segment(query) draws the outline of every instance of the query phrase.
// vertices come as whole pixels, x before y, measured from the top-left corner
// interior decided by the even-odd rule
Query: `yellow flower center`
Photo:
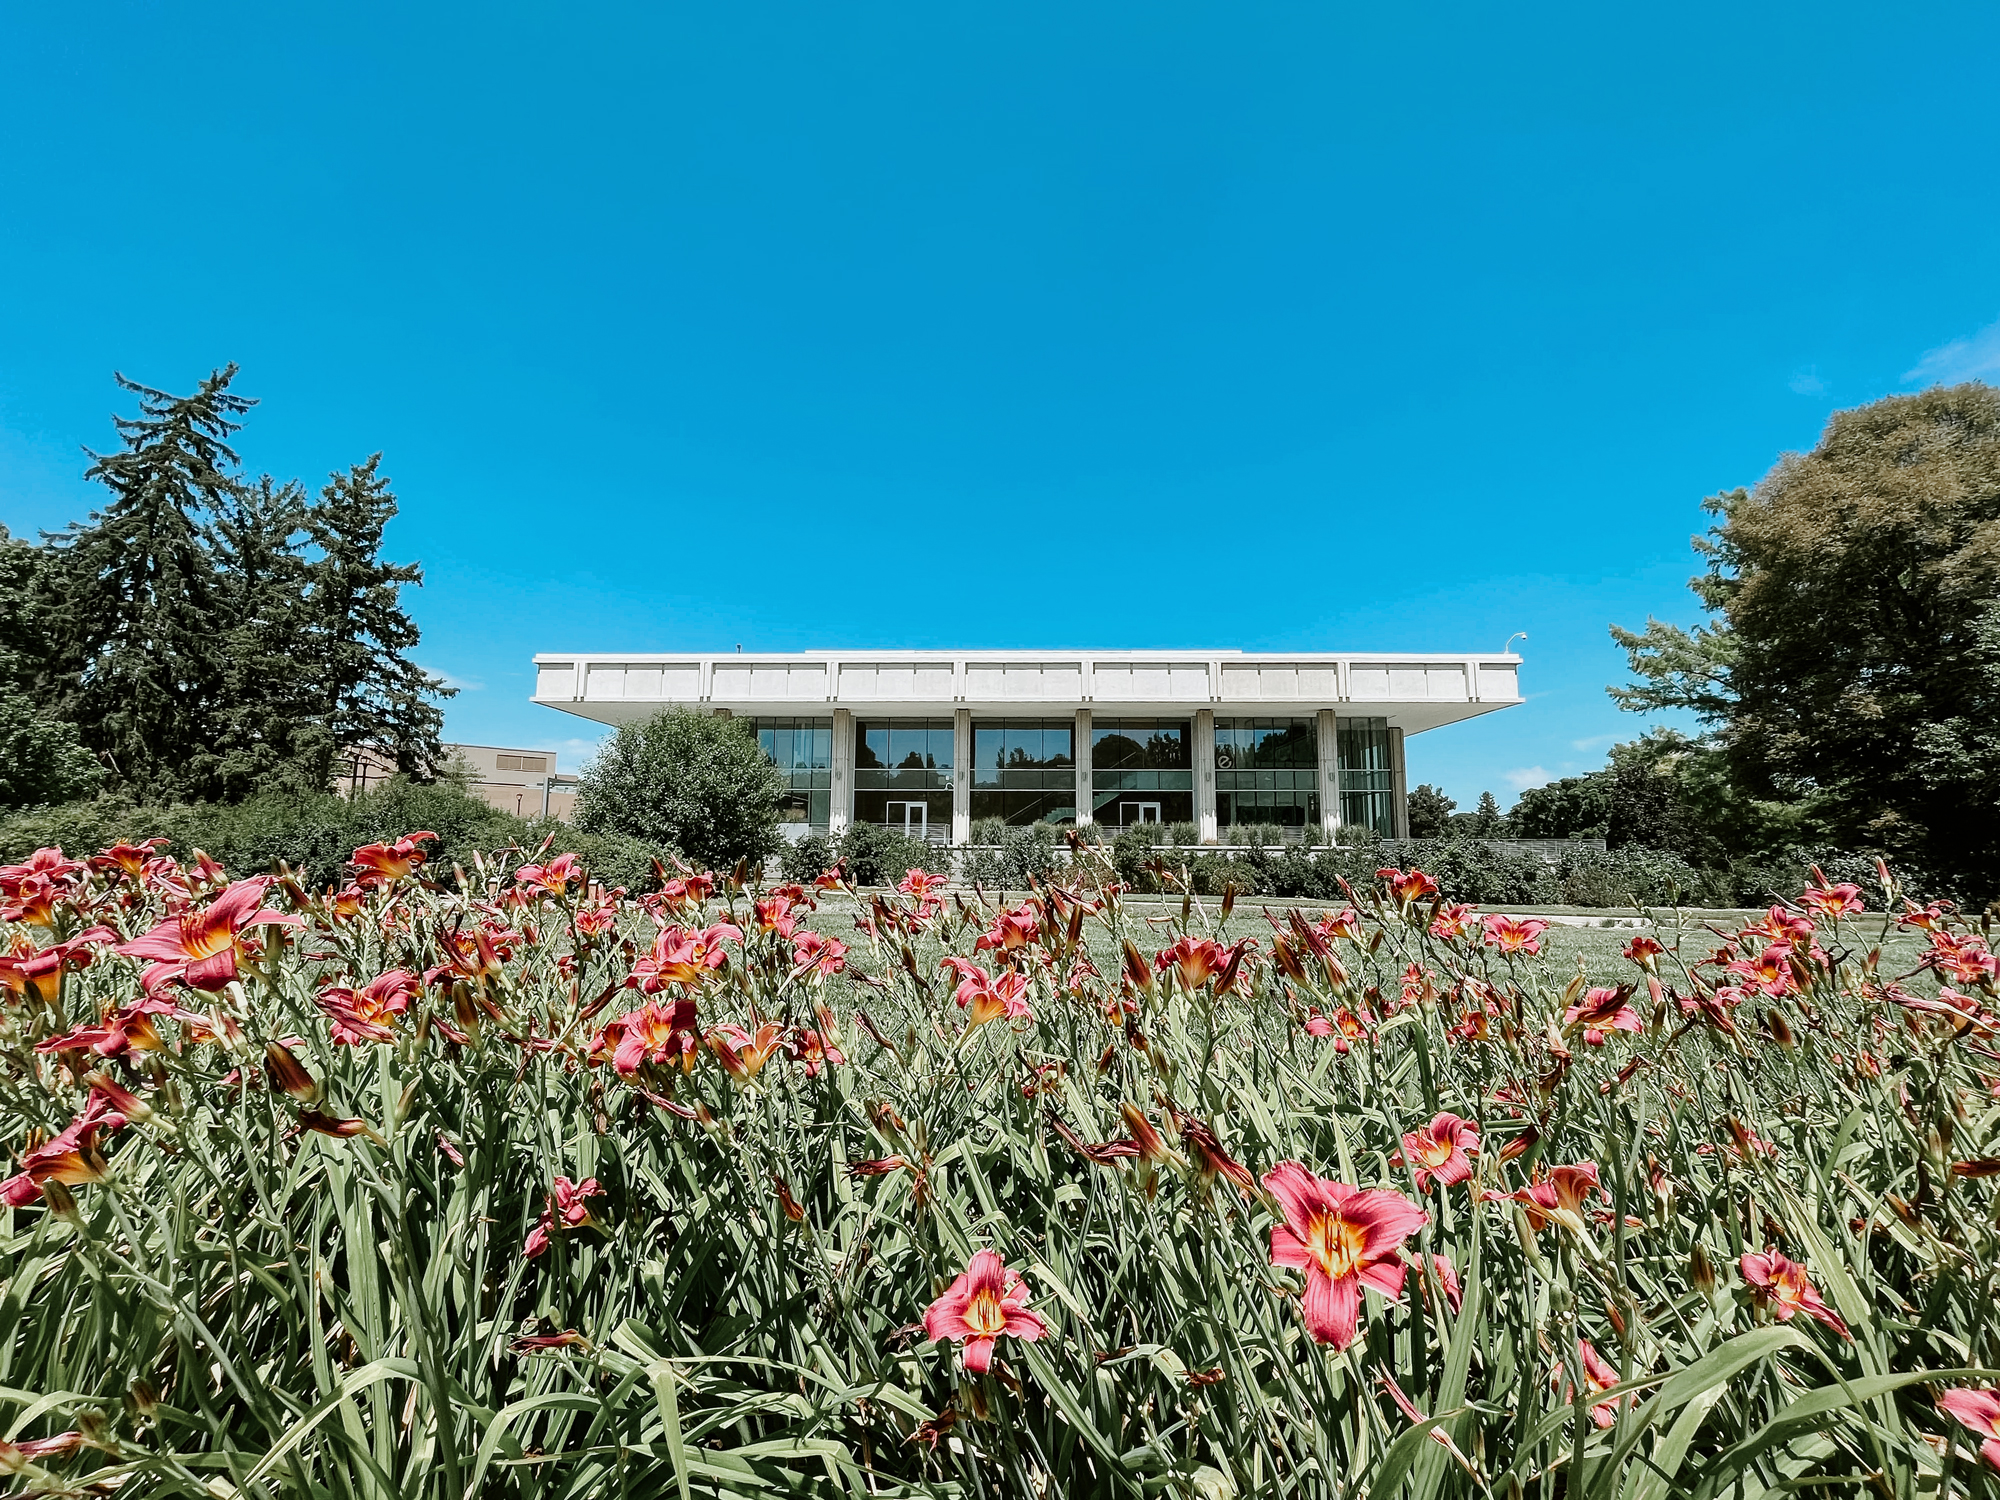
[[[965,1309],[964,1318],[967,1325],[979,1336],[993,1336],[1004,1332],[1007,1315],[1000,1298],[990,1290],[983,1289],[973,1294]]]
[[[1305,1242],[1307,1249],[1330,1279],[1336,1280],[1355,1273],[1362,1265],[1366,1234],[1363,1226],[1336,1215],[1321,1214],[1314,1217],[1309,1224]]]

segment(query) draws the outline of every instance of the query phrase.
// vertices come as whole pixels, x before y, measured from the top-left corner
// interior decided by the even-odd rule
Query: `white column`
[[[1340,817],[1337,724],[1335,710],[1320,709],[1317,718],[1317,755],[1323,841],[1330,846],[1336,842]]]
[[[952,845],[959,846],[969,844],[970,836],[973,745],[970,710],[958,707],[954,712],[954,730],[952,796]]]
[[[851,711],[837,707],[833,713],[832,744],[832,785],[829,820],[829,832],[834,838],[844,833],[850,822],[852,813],[854,750],[854,721]]]
[[[1196,711],[1193,725],[1194,741],[1194,804],[1199,840],[1204,843],[1214,843],[1217,838],[1217,826],[1214,775],[1214,714],[1212,709],[1204,708]]]
[[[1404,738],[1404,731],[1400,728],[1391,728],[1393,779],[1392,823],[1397,839],[1409,838],[1407,784]]]
[[[1091,711],[1088,707],[1076,710],[1074,740],[1076,824],[1080,827],[1094,822],[1094,802],[1092,780]]]

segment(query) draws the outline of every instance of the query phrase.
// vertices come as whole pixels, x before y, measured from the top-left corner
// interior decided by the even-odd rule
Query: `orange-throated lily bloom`
[[[1613,1388],[1619,1383],[1618,1373],[1587,1340],[1577,1339],[1577,1348],[1587,1393],[1594,1395]],[[1617,1403],[1605,1402],[1593,1405],[1589,1413],[1596,1427],[1606,1430],[1615,1424]],[[1559,1366],[1552,1383],[1567,1399],[1570,1385],[1567,1371]],[[1620,1399],[1627,1403],[1631,1399],[1629,1395]]]
[[[218,991],[237,978],[241,935],[251,927],[268,925],[301,926],[302,919],[259,907],[269,882],[261,877],[234,882],[202,910],[168,917],[142,936],[115,949],[120,954],[157,960],[142,973],[142,987],[149,992],[176,978],[196,989]]]
[[[543,864],[524,864],[515,871],[515,880],[520,888],[532,894],[543,894],[560,898],[567,895],[571,887],[584,881],[584,872],[575,854],[565,853]]]
[[[840,940],[808,930],[793,938],[794,971],[823,979],[837,975],[845,969],[847,948]]]
[[[1010,953],[1033,942],[1038,935],[1039,927],[1037,916],[1032,905],[1025,903],[1019,907],[1001,913],[995,918],[993,926],[975,941],[975,952],[995,948],[1003,953]]]
[[[1391,898],[1400,906],[1406,906],[1415,901],[1437,896],[1439,889],[1434,879],[1416,868],[1406,872],[1396,868],[1381,868],[1376,871],[1377,879],[1386,882]]]
[[[1938,1393],[1934,1398],[1936,1404],[1963,1425],[1983,1438],[1979,1451],[1989,1464],[2000,1469],[2000,1393],[1991,1388],[1957,1388]]]
[[[1585,1043],[1594,1046],[1601,1045],[1608,1030],[1637,1033],[1644,1029],[1639,1015],[1629,1003],[1630,986],[1621,986],[1616,988],[1595,987],[1588,989],[1578,1004],[1568,1007],[1565,1013],[1565,1024],[1571,1027],[1583,1026]]]
[[[148,862],[155,857],[155,850],[171,842],[165,836],[158,836],[134,843],[121,841],[110,846],[88,860],[91,869],[104,873],[117,870],[130,877],[136,878],[143,873]]]
[[[317,1004],[329,1016],[332,1038],[337,1044],[358,1045],[368,1042],[387,1042],[395,1040],[394,1020],[405,1013],[420,989],[416,976],[398,968],[382,974],[358,991],[349,986],[329,986],[318,993]]]
[[[1227,992],[1246,953],[1255,943],[1247,938],[1228,948],[1212,939],[1200,939],[1184,936],[1156,954],[1153,961],[1156,969],[1163,974],[1170,970],[1178,972],[1186,988],[1193,992],[1219,976],[1218,993]]]
[[[1851,883],[1831,884],[1815,868],[1816,882],[1803,893],[1800,903],[1822,920],[1836,922],[1843,917],[1862,912],[1861,887]]]
[[[706,1041],[726,1072],[739,1084],[748,1084],[754,1081],[783,1038],[783,1029],[774,1022],[764,1022],[753,1035],[734,1023],[718,1027],[707,1033]]]
[[[75,1185],[102,1180],[107,1168],[96,1141],[100,1132],[112,1132],[126,1125],[126,1117],[115,1109],[109,1095],[94,1089],[83,1112],[56,1137],[27,1151],[20,1160],[21,1171],[0,1184],[0,1200],[16,1208],[37,1201],[47,1182]]]
[[[957,1277],[948,1290],[927,1309],[923,1324],[930,1340],[962,1342],[963,1365],[969,1374],[984,1374],[991,1366],[995,1342],[1001,1335],[1010,1335],[1032,1343],[1048,1331],[1042,1318],[1027,1307],[1027,1291],[1016,1273],[1007,1270],[999,1254],[984,1248],[973,1255],[966,1271]]]
[[[698,931],[668,925],[657,935],[651,954],[638,960],[627,982],[652,995],[671,984],[697,986],[708,973],[721,968],[726,963],[725,942],[742,942],[742,931],[732,924],[720,921]]]
[[[1489,1190],[1481,1194],[1481,1201],[1511,1201],[1521,1205],[1532,1229],[1538,1231],[1566,1215],[1572,1228],[1582,1228],[1582,1208],[1592,1192],[1603,1196],[1598,1167],[1594,1162],[1583,1162],[1546,1169],[1538,1167],[1527,1188],[1508,1193]]]
[[[426,862],[426,855],[419,845],[424,842],[437,840],[438,835],[429,831],[419,831],[405,836],[392,843],[376,843],[356,849],[348,865],[357,872],[357,883],[366,886],[386,884],[407,878]]]
[[[1485,943],[1505,954],[1521,953],[1532,956],[1540,954],[1542,937],[1550,925],[1541,919],[1494,914],[1483,917],[1481,925]]]
[[[678,1057],[684,1072],[693,1070],[700,1044],[696,1002],[690,997],[668,1005],[652,1001],[605,1024],[593,1041],[590,1054],[594,1062],[608,1054],[617,1073],[629,1081],[648,1063],[663,1065]]]
[[[1429,934],[1442,940],[1461,940],[1469,938],[1480,924],[1480,919],[1472,906],[1461,903],[1452,903],[1444,906],[1432,920],[1429,927]]]
[[[1318,1177],[1297,1161],[1282,1161],[1261,1180],[1283,1210],[1285,1220],[1271,1229],[1271,1263],[1304,1271],[1306,1284],[1301,1306],[1306,1327],[1314,1339],[1344,1351],[1357,1338],[1361,1288],[1364,1284],[1390,1297],[1400,1297],[1406,1268],[1400,1246],[1429,1219],[1424,1211],[1402,1195],[1389,1190],[1364,1190]]]
[[[1851,1332],[1808,1279],[1806,1268],[1775,1251],[1745,1253],[1739,1264],[1743,1277],[1752,1287],[1760,1304],[1768,1307],[1779,1322],[1788,1321],[1800,1312],[1817,1320],[1845,1338],[1852,1338]]]
[[[1449,1112],[1440,1112],[1428,1125],[1403,1135],[1403,1150],[1391,1159],[1391,1165],[1401,1165],[1407,1160],[1412,1167],[1419,1192],[1426,1190],[1433,1179],[1442,1187],[1467,1181],[1474,1171],[1468,1153],[1479,1150],[1480,1134],[1478,1125]]]

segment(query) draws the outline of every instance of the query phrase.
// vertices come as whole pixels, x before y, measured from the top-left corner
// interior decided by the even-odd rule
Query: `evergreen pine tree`
[[[380,557],[385,528],[399,509],[388,479],[379,473],[380,453],[330,478],[303,519],[307,537],[318,555],[305,564],[304,628],[297,643],[319,697],[314,718],[327,729],[329,767],[334,749],[368,744],[393,755],[401,772],[427,778],[442,769],[442,712],[436,701],[454,692],[407,658],[421,638],[418,628],[400,603],[403,585],[422,586],[421,566],[387,563]]]
[[[127,784],[148,797],[199,798],[219,792],[216,707],[222,696],[227,641],[208,531],[235,494],[237,457],[226,441],[254,401],[229,393],[234,364],[207,376],[193,395],[175,396],[117,377],[121,387],[139,396],[140,416],[114,419],[125,446],[113,454],[94,454],[86,477],[105,484],[113,499],[86,524],[52,536],[43,614],[53,659],[75,666],[55,713],[79,726],[84,739]]]
[[[306,644],[311,638],[303,547],[307,510],[305,491],[295,482],[281,484],[266,475],[253,485],[239,485],[213,526],[218,601],[227,624],[222,696],[216,711],[219,795],[231,801],[274,786],[323,791],[330,779],[334,742],[319,710],[320,693]]]

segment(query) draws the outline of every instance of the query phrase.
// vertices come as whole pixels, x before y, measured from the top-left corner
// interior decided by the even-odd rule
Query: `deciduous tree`
[[[1692,585],[1712,619],[1691,631],[1652,621],[1643,633],[1613,629],[1639,680],[1613,693],[1626,708],[1689,708],[1708,725],[1743,796],[1799,805],[1819,835],[1852,848],[1874,848],[1929,869],[1967,894],[1992,894],[1992,856],[2000,847],[2000,390],[1974,383],[1889,398],[1834,415],[1811,452],[1787,455],[1753,488],[1721,493],[1704,503],[1719,522],[1697,545],[1709,567]]]
[[[586,832],[622,834],[673,849],[697,864],[727,869],[740,859],[761,860],[778,848],[777,813],[784,780],[744,724],[677,708],[642,722],[620,727],[580,777],[577,823]]]

